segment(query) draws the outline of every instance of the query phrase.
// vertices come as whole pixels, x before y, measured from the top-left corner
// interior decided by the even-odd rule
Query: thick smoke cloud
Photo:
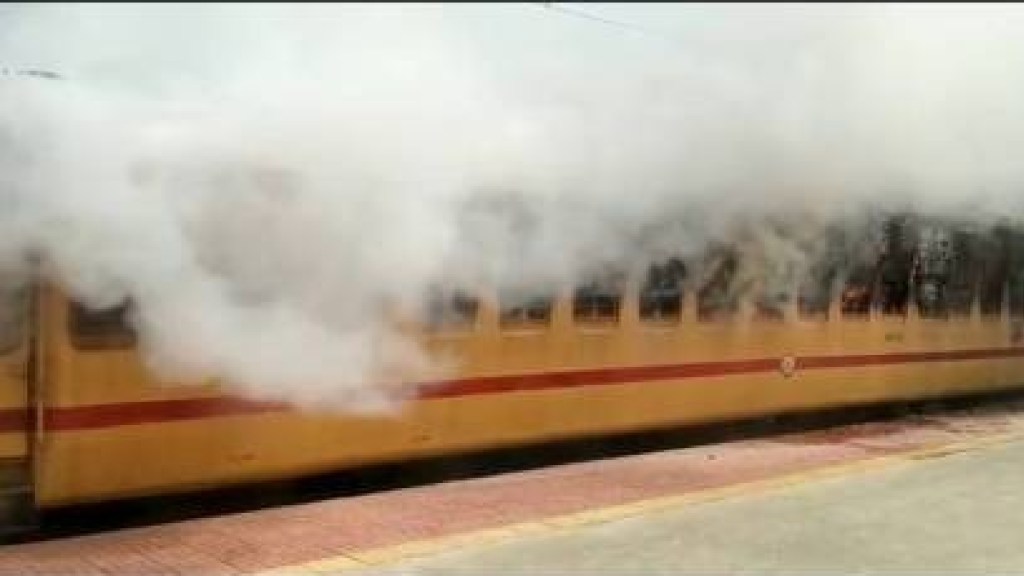
[[[4,8],[0,48],[9,69],[50,68],[63,76],[55,81],[7,74],[0,88],[0,258],[5,277],[24,280],[26,254],[41,260],[43,274],[89,305],[105,307],[130,297],[146,359],[172,379],[217,378],[241,393],[317,407],[363,410],[395,405],[419,381],[445,376],[445,368],[394,327],[417,312],[432,285],[509,286],[527,292],[565,284],[608,266],[634,267],[674,254],[697,262],[708,247],[733,242],[744,252],[743,287],[756,280],[779,292],[792,290],[832,245],[821,241],[837,230],[853,245],[879,210],[907,210],[982,224],[1019,219],[1024,178],[1024,35],[1024,10],[1016,6],[584,6],[586,10],[643,27],[619,28],[533,5],[282,5],[204,6],[30,5]]]

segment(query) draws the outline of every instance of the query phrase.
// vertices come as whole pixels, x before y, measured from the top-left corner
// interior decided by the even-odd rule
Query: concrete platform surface
[[[1024,408],[1007,404],[980,409],[626,456],[201,519],[0,548],[0,574],[321,574],[347,571],[370,574],[444,574],[673,573],[703,571],[874,568],[910,569],[929,561],[933,567],[1024,569],[1024,557],[1012,556],[1013,543],[1024,544],[1024,522],[1018,522],[1016,482],[1024,475]]]
[[[773,573],[910,574],[1024,574],[1024,439],[924,460],[907,459],[864,474],[851,474],[735,496],[729,499],[657,511],[625,519],[513,539],[503,543],[452,550],[385,568],[347,572],[364,576],[401,576],[625,574],[646,575]]]

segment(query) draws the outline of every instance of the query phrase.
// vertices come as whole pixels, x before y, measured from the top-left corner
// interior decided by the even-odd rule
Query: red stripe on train
[[[31,415],[27,407],[20,407],[16,408],[8,408],[0,409],[0,433],[18,431],[22,431],[28,428],[31,422]]]
[[[474,378],[427,385],[420,390],[420,398],[438,398],[519,391],[552,389],[615,384],[632,382],[719,376],[770,371],[778,369],[779,359],[743,360],[589,370]]]
[[[111,427],[125,425],[195,419],[283,411],[289,409],[286,404],[280,403],[260,402],[228,397],[212,397],[175,400],[116,403],[84,406],[47,408],[44,412],[44,428],[48,430],[75,430]]]
[[[764,358],[665,365],[572,371],[471,378],[425,385],[420,391],[420,398],[445,398],[484,394],[607,385],[634,382],[697,378],[779,371],[780,358]],[[213,397],[160,401],[115,403],[84,406],[47,408],[44,412],[44,428],[51,430],[79,430],[138,424],[284,411],[288,410],[287,405],[280,403],[258,402],[226,397]],[[1010,348],[858,355],[798,357],[796,370],[844,368],[929,362],[942,362],[1024,357],[1024,347]],[[24,409],[0,410],[0,433],[24,429],[29,420]]]

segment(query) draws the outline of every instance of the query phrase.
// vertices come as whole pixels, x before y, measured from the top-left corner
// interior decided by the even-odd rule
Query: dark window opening
[[[754,300],[754,312],[756,318],[764,320],[780,321],[784,319],[785,315],[785,309],[790,301],[789,295],[783,293],[771,294],[765,294],[763,293]]]
[[[837,273],[837,268],[823,263],[812,267],[798,289],[797,298],[797,312],[800,317],[823,319],[828,317],[833,293],[833,287]]]
[[[1024,316],[1024,271],[1018,270],[1011,274],[1008,283],[1008,296],[1009,312],[1011,316],[1018,317]]]
[[[951,242],[950,271],[948,283],[945,289],[945,294],[949,315],[965,316],[971,313],[976,293],[976,276],[977,272],[973,255],[975,248],[975,243],[970,234],[963,232],[957,232],[952,235]]]
[[[963,285],[950,285],[946,291],[946,297],[948,314],[952,316],[967,316],[971,314],[975,293],[975,289],[972,283]]]
[[[979,265],[978,250],[982,247],[977,238],[967,232],[941,228],[926,228],[921,231],[914,273],[915,296],[920,315],[926,318],[945,318],[951,316],[965,316],[971,313],[978,286]]]
[[[937,319],[948,318],[949,314],[949,296],[946,289],[946,285],[937,279],[929,278],[924,278],[915,283],[916,293],[916,303],[919,315],[923,318],[930,318]]]
[[[574,292],[573,305],[573,319],[578,322],[617,322],[619,318],[621,305],[624,280],[623,276],[619,274],[609,274],[577,287]]]
[[[821,320],[828,319],[832,301],[836,293],[836,284],[840,274],[840,266],[847,261],[847,256],[844,252],[844,239],[839,230],[829,229],[821,239],[818,253],[810,262],[808,268],[804,271],[797,289],[797,312],[800,317]]]
[[[877,276],[878,282],[877,289],[878,305],[881,313],[887,315],[905,315],[910,301],[910,283],[914,254],[911,241],[909,237],[912,233],[905,217],[895,217],[887,220],[883,227],[883,236],[878,261]]]
[[[439,288],[434,288],[429,292],[427,304],[427,325],[429,329],[459,328],[469,328],[475,325],[479,308],[479,300],[467,292],[460,290],[447,291]]]
[[[832,284],[837,290],[838,307],[840,316],[844,318],[859,317],[866,318],[870,314],[875,296],[876,282],[879,248],[875,240],[876,235],[871,233],[873,227],[868,223],[859,225],[852,229],[836,229],[831,238],[827,260],[834,265],[834,280]]]
[[[978,256],[980,272],[979,277],[979,307],[981,315],[996,316],[1001,314],[1004,300],[1009,269],[1008,239],[1005,230],[995,230],[992,234],[988,235],[982,240]]]
[[[550,324],[554,297],[541,295],[535,295],[527,297],[506,297],[501,299],[503,303],[500,312],[500,322],[502,326],[545,325]]]
[[[1008,297],[1011,316],[1018,317],[1024,316],[1024,232],[1013,232],[1010,241],[1010,251],[1008,281]]]
[[[1009,238],[1000,232],[989,235],[978,235],[962,230],[922,230],[914,273],[915,297],[921,316],[928,318],[945,318],[951,316],[965,316],[971,314],[976,298],[981,314],[998,316],[1001,312],[1008,283],[1013,285]],[[1014,295],[1011,287],[1009,306],[1014,307]]]
[[[797,302],[799,316],[805,318],[816,318],[823,319],[828,317],[831,301],[831,292],[822,291],[818,285],[810,285],[801,288]]]
[[[738,271],[739,261],[737,253],[730,249],[714,249],[705,260],[705,279],[702,286],[698,291],[697,311],[699,320],[708,321],[731,318],[738,311],[739,305],[739,299],[734,288],[733,284]]]
[[[131,323],[132,305],[127,301],[119,305],[103,309],[90,309],[77,302],[71,302],[69,313],[69,331],[73,345],[81,349],[98,349],[121,348],[133,346],[136,340],[136,335]]]
[[[683,294],[683,285],[686,275],[686,267],[680,260],[673,258],[664,263],[651,265],[639,296],[639,308],[640,318],[645,321],[678,322],[682,317]]]
[[[870,314],[873,297],[873,276],[871,267],[859,266],[854,268],[847,279],[840,295],[840,305],[841,313],[845,316],[865,316]]]
[[[914,272],[915,301],[920,317],[939,319],[948,317],[950,306],[949,288],[953,272],[954,258],[952,237],[947,231],[939,228],[925,227],[920,232]]]

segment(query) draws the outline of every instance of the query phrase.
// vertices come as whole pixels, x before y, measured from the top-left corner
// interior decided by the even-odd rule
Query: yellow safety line
[[[855,473],[862,473],[892,465],[921,459],[938,457],[985,448],[1024,438],[1024,432],[1007,432],[976,439],[923,448],[896,454],[889,454],[772,477],[690,492],[678,495],[653,498],[493,528],[409,542],[380,548],[354,552],[316,561],[261,572],[257,576],[317,575],[384,565],[415,557],[428,555],[454,549],[493,543],[517,537],[553,532],[616,520],[684,506],[717,501],[728,498],[775,490],[815,481],[838,478]]]

